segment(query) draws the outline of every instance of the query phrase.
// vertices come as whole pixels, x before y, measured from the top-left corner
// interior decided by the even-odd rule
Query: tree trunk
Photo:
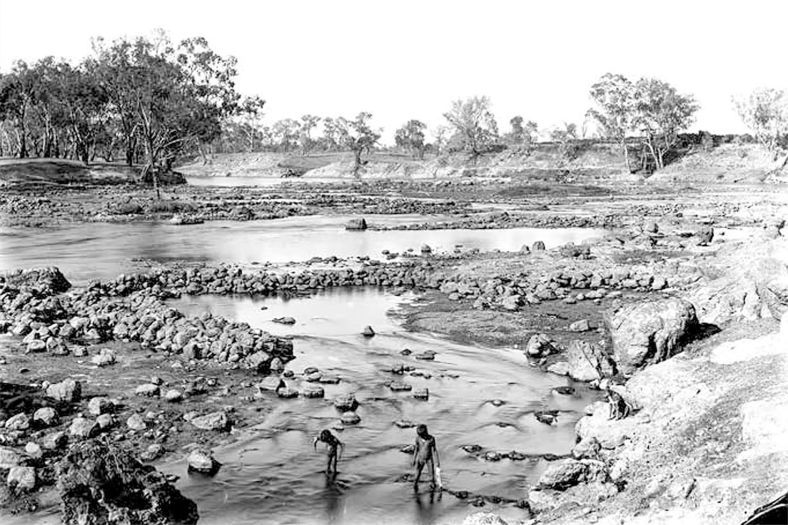
[[[354,163],[353,174],[355,178],[358,178],[361,165],[361,156],[362,150],[357,148],[354,152]]]
[[[628,152],[628,147],[625,139],[622,143],[623,150],[626,166],[629,173],[632,173],[632,171],[630,159]]]

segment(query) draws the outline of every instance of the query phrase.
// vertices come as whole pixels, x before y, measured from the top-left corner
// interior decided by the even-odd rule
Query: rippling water
[[[337,385],[325,385],[326,400],[300,399],[272,402],[274,409],[235,445],[217,450],[217,459],[224,464],[217,477],[184,476],[178,486],[199,504],[203,523],[326,523],[349,524],[378,523],[459,523],[473,507],[447,493],[430,495],[426,485],[417,497],[409,484],[396,481],[410,470],[410,457],[398,450],[415,439],[414,428],[401,429],[393,423],[402,420],[426,423],[438,440],[444,483],[450,489],[515,499],[524,498],[548,463],[540,459],[486,461],[462,451],[461,445],[476,444],[499,453],[515,450],[528,454],[566,454],[574,444],[573,426],[593,394],[578,385],[576,396],[560,396],[551,389],[568,384],[566,379],[532,369],[520,351],[457,344],[436,336],[405,331],[396,319],[397,305],[412,298],[368,288],[325,292],[309,298],[284,300],[202,296],[173,302],[184,313],[196,315],[209,311],[280,334],[294,335],[297,359],[288,365],[297,375],[288,382],[297,387],[304,367],[314,366],[343,380]],[[331,399],[345,392],[354,392],[360,402],[361,423],[336,433],[348,445],[337,482],[328,482],[324,475],[325,457],[311,449],[311,439],[323,428],[341,427]],[[430,391],[429,402],[415,400],[410,392],[392,393],[386,383],[394,378]],[[560,409],[557,426],[548,426],[535,421],[533,410]],[[427,350],[438,352],[434,361],[421,361],[399,354],[405,347],[417,353]],[[393,375],[387,370],[398,363],[414,366],[420,377]],[[525,518],[521,510],[509,505],[494,509],[506,516]],[[297,322],[291,326],[274,324],[272,317],[293,316]],[[185,470],[184,462],[175,462],[164,469],[182,475]],[[370,323],[378,335],[365,339],[359,331]],[[504,401],[495,407],[493,400]]]
[[[523,228],[493,230],[345,231],[344,226],[350,217],[334,216],[313,216],[250,222],[214,221],[192,226],[178,226],[165,223],[145,223],[115,224],[102,223],[71,225],[49,228],[0,228],[0,271],[37,266],[57,266],[76,284],[95,278],[112,278],[123,272],[145,269],[132,261],[136,258],[164,262],[174,260],[241,263],[305,261],[316,256],[367,256],[379,258],[383,249],[401,253],[408,249],[418,250],[425,243],[438,250],[451,251],[457,244],[469,249],[514,251],[537,240],[543,240],[548,248],[571,241],[576,242],[603,234],[603,230],[575,228],[553,229]],[[369,223],[381,225],[405,224],[425,221],[431,218],[419,215],[399,216],[366,216]]]

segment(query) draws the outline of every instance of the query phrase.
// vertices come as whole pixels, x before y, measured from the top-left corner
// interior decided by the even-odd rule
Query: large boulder
[[[194,449],[189,455],[187,459],[188,466],[188,470],[208,475],[213,475],[218,471],[221,465],[212,455],[210,451],[205,449]]]
[[[106,440],[89,440],[75,446],[57,465],[56,472],[57,486],[61,501],[61,523],[70,524],[136,525],[170,525],[174,524],[191,525],[198,522],[197,504],[184,496],[154,467],[143,464],[128,451]]]
[[[584,341],[578,340],[573,340],[567,349],[566,353],[568,368],[568,375],[578,381],[591,381],[600,379],[604,376],[609,376],[613,374],[612,366],[606,353],[600,349],[597,345],[592,345]]]
[[[681,350],[681,345],[696,332],[698,325],[695,308],[687,301],[676,297],[627,305],[612,313],[605,316],[613,344],[614,357],[619,373],[630,374],[640,367],[660,362],[673,356]]]
[[[48,296],[53,295],[67,291],[72,286],[69,282],[57,267],[50,267],[48,268],[36,268],[17,272],[6,276],[6,281],[7,285],[14,288],[27,289],[35,293]]]

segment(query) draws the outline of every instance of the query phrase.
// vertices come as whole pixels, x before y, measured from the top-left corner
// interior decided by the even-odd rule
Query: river
[[[47,228],[8,227],[0,229],[0,271],[41,266],[58,266],[73,283],[82,284],[91,279],[110,279],[121,273],[144,270],[144,261],[166,262],[178,260],[197,262],[229,262],[247,265],[264,262],[281,263],[306,261],[313,257],[341,257],[364,256],[381,259],[383,249],[401,253],[409,249],[417,251],[423,243],[436,250],[447,252],[459,245],[464,249],[515,251],[538,240],[543,240],[548,248],[569,242],[577,242],[603,234],[604,230],[576,228],[549,229],[525,228],[486,230],[433,230],[347,231],[344,227],[350,216],[308,216],[272,220],[243,222],[213,221],[191,226],[179,226],[161,222],[145,222],[124,224],[100,223],[69,225]],[[433,218],[420,215],[366,216],[368,223],[383,226],[424,222]]]

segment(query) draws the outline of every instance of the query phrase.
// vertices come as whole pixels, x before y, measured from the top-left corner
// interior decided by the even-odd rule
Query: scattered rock
[[[132,430],[139,431],[143,431],[147,429],[147,425],[144,419],[138,414],[132,414],[127,420],[127,426]]]
[[[354,425],[358,424],[361,420],[360,416],[356,412],[352,411],[347,411],[342,413],[341,417],[341,421],[343,425]]]
[[[363,217],[359,218],[353,218],[349,220],[345,227],[346,230],[356,231],[360,231],[367,230],[368,226],[364,218]]]
[[[336,408],[341,411],[345,412],[350,411],[354,411],[358,406],[358,402],[353,393],[349,394],[345,394],[341,395],[334,399],[333,403]]]
[[[69,403],[74,403],[80,401],[82,392],[81,383],[72,379],[66,379],[58,383],[47,386],[46,393],[47,396],[58,401]]]
[[[219,469],[221,465],[212,455],[210,451],[205,449],[196,449],[191,451],[187,459],[188,467],[188,471],[209,475],[214,475]]]
[[[17,491],[30,492],[35,489],[37,479],[36,474],[36,470],[34,467],[24,466],[15,466],[10,468],[6,483],[9,488],[16,489]]]
[[[218,411],[202,416],[195,417],[189,422],[195,427],[203,430],[222,431],[229,430],[230,422],[224,411]]]
[[[100,428],[96,421],[81,417],[77,417],[72,422],[69,428],[69,435],[71,436],[85,439],[93,437],[99,434],[101,429]]]
[[[151,383],[140,385],[135,389],[135,395],[140,396],[153,397],[157,397],[160,393],[160,389],[158,385]]]
[[[362,334],[363,336],[368,337],[372,337],[376,334],[372,327],[368,325],[363,329]]]

